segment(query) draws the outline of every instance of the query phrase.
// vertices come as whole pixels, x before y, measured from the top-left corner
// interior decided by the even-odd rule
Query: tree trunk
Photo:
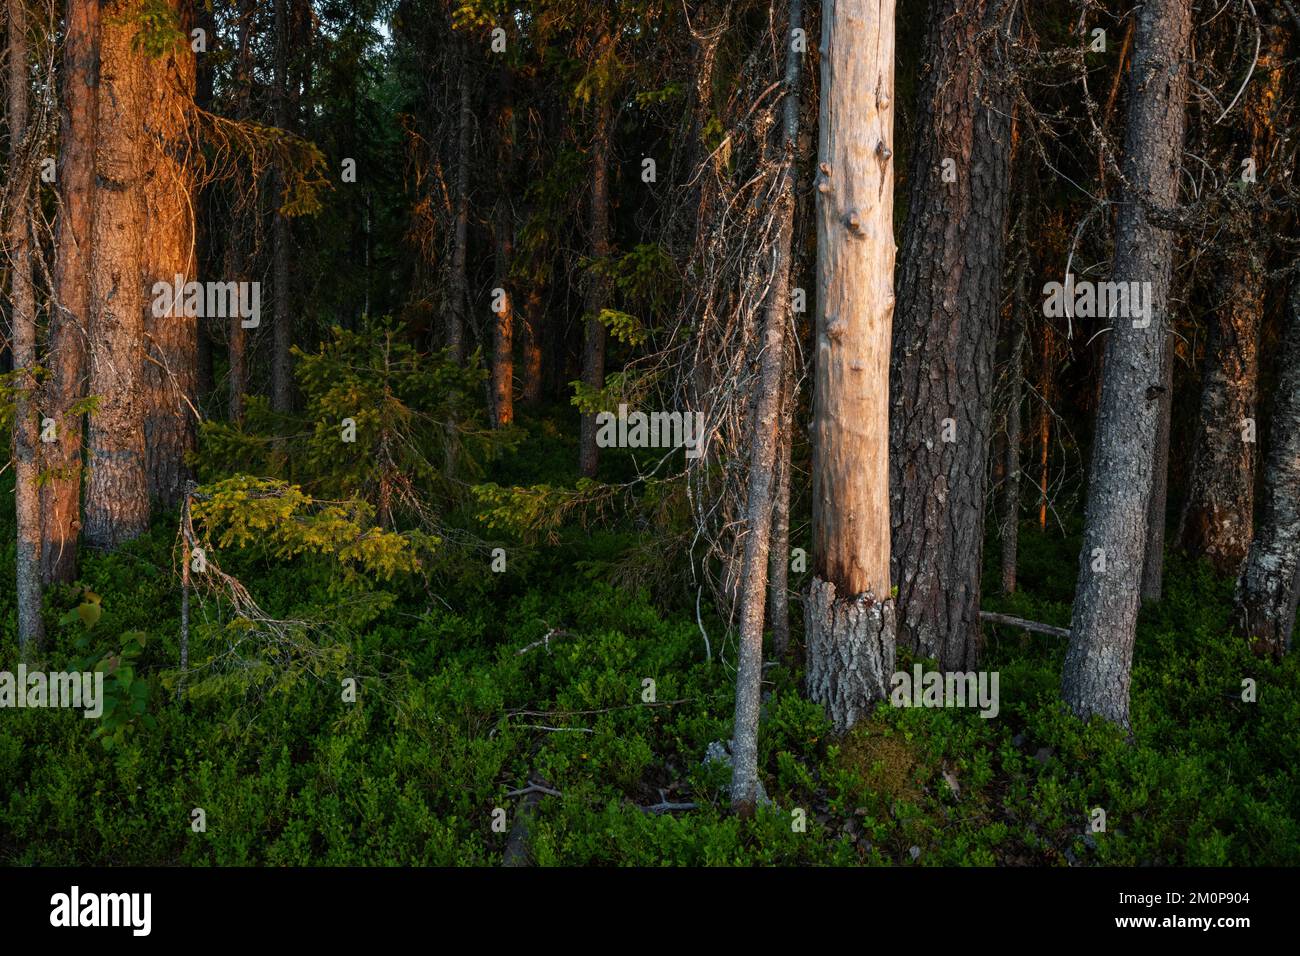
[[[794,393],[793,370],[794,354],[788,339],[786,345],[782,391],[782,409],[778,427],[778,447],[776,463],[776,485],[772,527],[772,538],[769,562],[769,616],[772,633],[772,654],[780,662],[788,656],[790,637],[789,602],[790,533],[789,516],[791,490],[792,444]]]
[[[40,493],[43,528],[41,549],[42,577],[45,584],[71,582],[77,575],[77,546],[81,520],[83,414],[75,409],[86,393],[87,346],[91,312],[90,273],[94,210],[95,145],[98,107],[100,3],[96,0],[69,0],[65,21],[64,54],[64,110],[60,140],[59,196],[60,202],[54,282],[54,297],[49,336],[51,376],[46,387],[46,416],[55,422],[55,440],[42,447],[47,480]]]
[[[1141,590],[1141,601],[1143,605],[1157,602],[1161,599],[1163,580],[1163,563],[1167,504],[1173,381],[1174,343],[1171,335],[1165,345],[1159,397],[1159,415],[1154,450],[1152,488],[1148,504],[1147,529]]]
[[[532,407],[541,403],[543,390],[543,361],[545,326],[544,290],[541,279],[535,278],[529,286],[524,309],[523,377],[522,400]]]
[[[1260,330],[1265,306],[1265,256],[1274,233],[1264,209],[1263,219],[1245,214],[1229,230],[1219,261],[1216,304],[1211,319],[1202,375],[1199,419],[1193,443],[1188,494],[1180,520],[1179,543],[1193,558],[1206,558],[1220,575],[1238,575],[1252,539],[1257,446],[1252,430],[1257,417]],[[1243,108],[1247,155],[1263,167],[1272,155],[1277,130],[1286,128],[1282,61],[1286,53],[1287,29],[1262,17],[1260,23],[1264,38],[1255,77],[1247,88]],[[1250,190],[1267,188],[1251,184]]]
[[[979,597],[994,371],[1011,159],[1011,97],[994,73],[998,66],[979,48],[994,41],[980,38],[988,18],[988,1],[934,0],[931,7],[910,174],[911,193],[903,235],[890,387],[892,405],[890,452],[893,578],[898,584],[898,642],[920,656],[936,658],[942,670],[964,670],[974,666],[980,651]]]
[[[814,576],[805,610],[808,695],[825,707],[836,729],[846,730],[886,695],[895,657],[895,616],[889,576],[889,358],[894,295],[893,177],[894,5],[891,1],[841,0],[823,10],[817,216],[817,345],[813,425],[813,518]]]
[[[1053,396],[1054,357],[1053,352],[1053,329],[1049,320],[1043,323],[1043,334],[1039,389],[1040,404],[1038,425],[1039,455],[1039,520],[1040,530],[1045,532],[1047,523],[1051,424],[1051,403]]]
[[[165,56],[149,61],[150,75],[157,79],[146,88],[145,126],[146,174],[144,181],[147,223],[143,264],[145,289],[150,291],[156,282],[172,283],[178,274],[187,282],[195,278],[195,192],[189,145],[191,134],[189,119],[196,78],[196,59],[188,42],[180,42]],[[179,505],[189,476],[184,457],[194,449],[197,412],[198,319],[175,306],[169,314],[158,314],[151,308],[146,311],[145,324],[147,347],[143,378],[145,397],[144,423],[150,500],[169,511]],[[170,0],[173,9],[180,12],[179,0]]]
[[[272,371],[272,409],[281,414],[291,412],[293,403],[292,355],[294,320],[293,316],[290,260],[292,239],[289,219],[281,211],[285,181],[283,173],[277,173],[276,206],[273,221],[273,271],[274,313]],[[275,43],[274,48],[274,120],[278,129],[292,131],[296,123],[290,113],[288,82],[288,55],[289,37],[287,0],[274,0]]]
[[[1237,625],[1259,649],[1279,657],[1290,648],[1300,593],[1300,279],[1292,284],[1270,432],[1270,446],[1261,489],[1261,508],[1256,533],[1236,586]]]
[[[784,156],[776,192],[774,266],[765,295],[762,344],[749,464],[738,644],[739,648],[734,719],[732,806],[740,816],[752,816],[762,791],[758,768],[758,730],[761,695],[763,628],[779,437],[783,417],[785,341],[790,302],[791,249],[795,201],[795,155],[798,133],[799,81],[802,53],[795,50],[792,37],[802,24],[801,0],[790,0],[790,25],[786,40],[785,89],[782,130]]]
[[[14,381],[17,388],[13,428],[13,456],[15,472],[16,534],[16,601],[19,649],[25,660],[40,652],[44,637],[41,613],[41,528],[39,494],[38,415],[36,398],[37,338],[36,298],[32,275],[30,221],[37,156],[23,156],[27,147],[29,66],[27,0],[8,0],[8,33],[7,122],[10,145],[7,174],[12,202],[5,228],[10,274],[13,371],[24,373]]]
[[[1018,303],[1013,317],[1014,327],[1008,370],[1010,382],[1010,395],[1008,400],[1001,530],[1001,587],[1004,594],[1014,594],[1017,584],[1018,545],[1021,491],[1021,436],[1022,426],[1021,409],[1023,394],[1023,355],[1025,339],[1024,314]],[[1018,283],[1024,276],[1018,276]]]
[[[145,233],[145,159],[144,111],[152,81],[147,55],[131,50],[136,28],[130,17],[139,5],[132,0],[114,0],[102,10],[98,128],[94,195],[95,209],[91,257],[90,393],[99,402],[90,417],[87,439],[89,475],[85,498],[84,536],[90,546],[109,550],[142,534],[147,529],[149,509],[144,426],[144,315],[147,304],[143,284]]]
[[[508,200],[503,197],[496,204],[495,217],[495,286],[502,291],[493,293],[493,349],[491,371],[491,387],[493,420],[496,428],[508,426],[513,422],[513,298],[509,290],[510,283],[509,274],[513,243],[512,238],[513,223]]]
[[[461,40],[459,44],[460,79],[460,100],[455,165],[454,223],[450,261],[448,319],[446,346],[457,365],[464,362],[464,332],[468,299],[467,258],[469,203],[469,171],[471,140],[473,130],[472,93],[470,77],[470,60],[467,41]]]
[[[611,252],[608,179],[613,117],[610,91],[601,91],[591,152],[590,229],[591,256],[597,267],[604,266]],[[606,328],[598,319],[599,312],[606,306],[607,282],[594,272],[587,277],[586,312],[581,382],[592,388],[604,388]],[[594,414],[582,414],[581,425],[579,470],[584,477],[596,476],[599,457]]]
[[[1129,684],[1153,473],[1153,456],[1160,414],[1160,392],[1167,333],[1166,309],[1174,243],[1172,233],[1149,222],[1145,200],[1168,209],[1177,201],[1184,129],[1191,16],[1190,0],[1151,0],[1138,10],[1123,163],[1126,196],[1118,217],[1113,282],[1150,282],[1144,328],[1124,315],[1111,321],[1091,464],[1083,546],[1062,686],[1065,701],[1082,720],[1096,714],[1123,727],[1129,726]]]

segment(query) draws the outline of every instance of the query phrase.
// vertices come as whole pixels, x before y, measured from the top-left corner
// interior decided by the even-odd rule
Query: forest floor
[[[50,670],[128,654],[137,691],[118,680],[111,689],[123,702],[102,726],[74,711],[0,709],[0,864],[499,865],[526,812],[527,856],[536,864],[1262,865],[1300,862],[1300,663],[1260,661],[1228,633],[1232,584],[1170,555],[1164,601],[1141,615],[1132,683],[1133,737],[1073,721],[1058,702],[1063,641],[989,626],[985,667],[1000,672],[1000,712],[986,720],[974,709],[879,708],[846,738],[834,739],[819,707],[802,697],[800,666],[786,662],[765,671],[760,760],[770,804],[751,822],[728,813],[726,760],[705,758],[731,735],[735,649],[715,619],[703,618],[713,646],[709,663],[692,601],[676,606],[606,583],[603,560],[638,544],[633,532],[571,529],[502,576],[474,572],[434,599],[421,583],[390,586],[381,600],[340,597],[303,561],[249,560],[240,573],[268,609],[289,616],[328,618],[349,662],[227,672],[197,683],[181,703],[172,691],[179,650],[179,588],[171,557],[176,531],[161,521],[150,535],[110,556],[85,555],[80,583],[101,597],[101,615],[90,630],[72,613],[84,592],[58,588],[50,594]],[[988,608],[1067,627],[1078,554],[1078,538],[1026,524],[1022,530],[1020,594],[985,597]],[[12,589],[0,589],[0,670],[17,670]],[[196,636],[191,660],[201,668],[220,648]],[[355,704],[343,700],[342,676],[360,674]],[[0,579],[13,580],[13,547],[0,554]],[[129,634],[142,634],[139,652],[119,645]],[[11,541],[11,512],[0,523],[0,540]],[[1246,678],[1255,681],[1255,701],[1242,700]],[[196,630],[213,608],[195,606]]]

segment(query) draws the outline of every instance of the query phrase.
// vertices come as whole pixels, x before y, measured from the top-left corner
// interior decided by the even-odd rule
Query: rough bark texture
[[[611,253],[608,173],[612,128],[612,105],[608,94],[602,91],[591,150],[590,227],[591,257],[598,262],[605,260]],[[592,388],[604,388],[606,328],[596,317],[606,304],[607,285],[598,275],[588,275],[585,308],[588,316],[585,326],[581,382]],[[599,459],[594,414],[583,414],[581,422],[579,471],[584,477],[595,477]]]
[[[783,408],[787,325],[790,300],[791,249],[795,200],[794,159],[798,133],[798,85],[801,55],[787,38],[782,139],[784,159],[774,194],[777,205],[773,266],[764,300],[763,336],[750,451],[738,641],[739,647],[733,733],[733,776],[731,796],[733,808],[742,815],[753,814],[762,791],[758,771],[758,727],[761,698],[762,652],[770,541],[777,478],[776,471]],[[790,0],[790,38],[801,25],[801,0]]]
[[[923,74],[917,103],[915,145],[910,167],[910,199],[903,234],[891,376],[891,505],[893,528],[893,577],[898,586],[898,642],[922,656],[936,658],[945,671],[972,667],[980,652],[979,596],[992,398],[1011,155],[1011,100],[998,78],[989,38],[977,39],[988,18],[988,1],[935,0],[931,5]],[[945,162],[956,179],[944,182]]]
[[[11,345],[14,372],[27,371],[16,383],[18,387],[14,411],[13,438],[16,520],[16,602],[19,646],[25,658],[39,651],[43,642],[40,571],[41,527],[39,503],[38,415],[35,399],[37,355],[37,318],[31,259],[30,218],[36,157],[24,156],[28,131],[28,13],[25,0],[8,0],[7,122],[10,148],[7,174],[10,181],[12,204],[5,230],[10,273]]]
[[[509,426],[513,421],[513,333],[514,319],[513,298],[510,292],[509,270],[512,251],[512,218],[507,200],[500,200],[496,205],[494,229],[495,235],[495,288],[503,290],[498,303],[494,290],[493,315],[493,348],[491,370],[491,391],[493,420],[496,427]]]
[[[96,204],[91,255],[90,392],[99,402],[90,417],[87,438],[89,474],[85,496],[84,537],[90,546],[108,550],[145,532],[148,523],[149,507],[143,424],[144,330],[145,297],[143,281],[145,148],[143,114],[151,81],[144,54],[131,51],[135,28],[130,16],[138,7],[136,0],[117,0],[102,8],[101,53],[94,200]]]
[[[807,688],[812,699],[824,704],[836,729],[847,729],[885,691],[883,680],[894,664],[894,613],[890,596],[888,460],[890,331],[894,304],[893,170],[894,6],[891,0],[839,0],[823,7],[817,213],[817,308],[815,391],[812,429],[814,578],[805,612],[807,632]]]
[[[524,338],[523,347],[523,378],[521,396],[526,404],[535,406],[541,403],[543,390],[543,359],[545,328],[545,305],[543,284],[535,278],[529,286],[524,308],[523,323]]]
[[[85,396],[90,299],[90,254],[94,216],[94,181],[99,72],[98,56],[100,9],[99,0],[69,0],[65,19],[63,109],[58,177],[60,202],[54,279],[55,301],[49,329],[50,379],[47,384],[45,415],[56,423],[55,442],[43,444],[43,465],[48,477],[40,493],[43,524],[41,552],[43,582],[71,582],[77,574],[77,546],[81,521],[83,415],[72,412],[75,404]]]
[[[1092,457],[1082,553],[1072,618],[1070,646],[1064,663],[1063,696],[1074,713],[1085,720],[1095,714],[1126,728],[1129,722],[1129,682],[1145,545],[1167,326],[1166,308],[1173,250],[1173,234],[1150,223],[1146,200],[1166,209],[1176,202],[1184,132],[1191,13],[1189,0],[1151,0],[1138,9],[1122,170],[1128,183],[1118,217],[1113,282],[1150,282],[1149,319],[1145,327],[1135,328],[1132,320],[1120,316],[1111,321]],[[1104,557],[1104,572],[1094,555],[1097,548]]]
[[[1180,521],[1179,544],[1193,557],[1207,559],[1221,575],[1237,575],[1249,549],[1252,538],[1257,447],[1243,432],[1246,420],[1256,421],[1258,396],[1259,338],[1265,303],[1265,257],[1274,233],[1267,218],[1246,214],[1230,224],[1219,253],[1216,303],[1211,316],[1202,375],[1199,420],[1193,443],[1189,489]],[[1284,61],[1288,30],[1261,17],[1262,41],[1256,72],[1244,95],[1242,114],[1246,154],[1260,164],[1261,185],[1250,185],[1249,190],[1262,190],[1278,129],[1287,129]]]
[[[1022,314],[1017,311],[1011,345],[1008,372],[1010,391],[1008,402],[1004,467],[1004,482],[1001,519],[1001,587],[1004,594],[1013,594],[1017,585],[1018,543],[1021,496],[1021,447],[1022,423],[1021,408],[1023,396],[1023,354],[1025,339],[1025,331]]]
[[[195,279],[195,198],[189,120],[196,75],[196,59],[188,43],[179,43],[165,56],[151,61],[144,118],[146,176],[144,182],[147,223],[143,263],[146,304],[152,306],[154,282],[172,283],[178,274],[188,281]],[[194,449],[197,401],[198,318],[184,315],[184,308],[173,308],[171,314],[155,315],[151,306],[145,311],[146,355],[143,380],[145,401],[144,420],[149,492],[152,503],[171,510],[179,505],[189,476],[184,457]],[[174,9],[179,9],[179,0],[170,0]]]
[[[1260,513],[1256,533],[1237,584],[1236,601],[1239,628],[1261,649],[1279,656],[1290,648],[1300,593],[1300,280],[1292,286],[1270,431],[1270,446],[1261,489]]]
[[[1152,487],[1148,502],[1147,533],[1141,591],[1142,604],[1158,602],[1162,597],[1165,526],[1167,506],[1173,383],[1173,341],[1171,336],[1165,346],[1159,398],[1159,414],[1154,449]]]

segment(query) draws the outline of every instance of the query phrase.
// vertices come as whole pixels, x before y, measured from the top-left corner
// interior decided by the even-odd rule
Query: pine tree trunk
[[[1008,400],[1001,530],[1001,587],[1004,594],[1015,593],[1017,585],[1018,546],[1021,492],[1021,439],[1022,425],[1021,408],[1023,397],[1023,354],[1025,339],[1023,312],[1017,309],[1013,318],[1014,328],[1009,365],[1010,395]]]
[[[813,517],[814,575],[805,609],[808,695],[825,707],[835,728],[846,730],[886,695],[895,657],[895,616],[889,576],[889,368],[894,276],[893,189],[894,3],[839,0],[823,10],[817,214],[817,343],[813,423]]]
[[[276,209],[273,219],[273,275],[274,313],[271,398],[273,410],[282,414],[291,412],[293,404],[292,356],[294,318],[293,314],[290,260],[292,251],[290,220],[280,211],[285,183],[283,174],[277,173],[275,196]],[[288,55],[289,37],[287,4],[290,0],[275,0],[274,7],[275,44],[274,49],[274,119],[278,129],[291,131],[296,124],[290,114],[288,84]]]
[[[898,585],[898,642],[921,656],[936,658],[943,670],[965,670],[975,665],[980,649],[979,596],[996,346],[1011,161],[1011,97],[994,74],[998,67],[982,34],[990,4],[984,0],[934,0],[931,7],[910,172],[911,192],[903,234],[891,377],[891,507],[893,526],[893,577]]]
[[[1253,427],[1257,417],[1260,330],[1265,308],[1265,260],[1274,232],[1266,207],[1256,215],[1245,214],[1230,225],[1220,245],[1215,307],[1211,317],[1202,375],[1199,419],[1193,443],[1188,494],[1180,520],[1179,544],[1191,557],[1207,559],[1219,574],[1237,576],[1252,541],[1257,448]],[[1282,94],[1287,71],[1283,69],[1289,30],[1261,16],[1262,43],[1255,75],[1244,94],[1243,115],[1247,155],[1259,164],[1261,181],[1272,171],[1268,168],[1278,130],[1288,130],[1287,98]],[[1245,186],[1251,193],[1268,190],[1262,183]]]
[[[1163,563],[1167,504],[1173,381],[1173,344],[1172,335],[1165,345],[1159,397],[1159,415],[1154,450],[1152,488],[1148,505],[1147,528],[1141,591],[1141,602],[1146,605],[1161,600],[1163,585]]]
[[[591,256],[596,263],[604,264],[611,252],[608,178],[613,118],[609,92],[601,91],[591,152],[590,227]],[[606,328],[596,317],[606,305],[607,284],[600,276],[588,275],[585,308],[588,316],[585,326],[581,382],[592,388],[603,388],[605,379],[605,358]],[[579,470],[584,477],[596,476],[599,457],[594,414],[583,414],[581,424]]]
[[[144,427],[145,310],[148,304],[143,283],[145,235],[145,159],[144,112],[152,82],[145,54],[133,51],[135,0],[116,0],[102,8],[98,124],[94,197],[95,207],[92,246],[90,336],[90,393],[99,402],[90,417],[87,438],[89,475],[85,494],[84,538],[91,547],[109,550],[142,534],[148,528],[149,506]]]
[[[191,135],[189,116],[196,77],[196,59],[188,42],[181,42],[164,57],[149,61],[153,83],[146,88],[145,143],[147,173],[144,180],[147,223],[143,267],[146,292],[157,282],[171,284],[178,274],[187,282],[195,278],[195,192],[189,147]],[[157,314],[153,308],[146,309],[145,324],[147,347],[143,378],[146,404],[144,423],[150,500],[169,511],[179,505],[189,473],[184,459],[195,447],[197,403],[198,319],[177,306],[168,314]],[[180,11],[179,0],[169,0],[174,10]]]
[[[540,279],[534,279],[529,286],[524,309],[523,375],[522,398],[527,405],[535,406],[541,403],[543,391],[543,361],[545,325],[544,288]]]
[[[1096,714],[1123,727],[1129,726],[1129,683],[1153,476],[1153,458],[1160,413],[1160,391],[1168,325],[1166,312],[1174,243],[1172,233],[1151,223],[1143,199],[1167,209],[1177,201],[1184,132],[1191,16],[1190,0],[1151,0],[1138,10],[1123,161],[1123,173],[1129,185],[1118,218],[1112,282],[1150,282],[1146,327],[1136,327],[1125,315],[1111,320],[1091,464],[1083,547],[1062,685],[1065,701],[1082,720]]]
[[[460,97],[455,164],[455,198],[453,234],[450,260],[448,321],[446,341],[452,360],[459,364],[465,359],[464,341],[465,322],[468,299],[467,258],[469,203],[469,166],[473,124],[470,61],[467,41],[459,42],[460,82]]]
[[[793,33],[802,26],[801,0],[790,0],[790,26],[786,42],[785,93],[782,130],[784,157],[776,193],[773,268],[763,304],[763,335],[750,450],[738,643],[739,648],[734,719],[732,806],[741,816],[752,816],[762,791],[758,768],[758,728],[761,697],[763,630],[779,438],[783,415],[786,339],[790,302],[791,249],[795,200],[795,154],[798,132],[799,79],[802,54],[794,49]]]
[[[83,415],[73,409],[86,394],[87,350],[91,309],[90,284],[91,247],[93,238],[95,150],[98,106],[100,5],[98,0],[71,0],[67,5],[64,42],[64,110],[60,140],[59,192],[60,202],[54,282],[55,304],[50,321],[49,346],[51,376],[46,386],[46,416],[55,422],[55,441],[43,445],[43,463],[48,478],[40,493],[43,524],[41,549],[42,579],[46,584],[71,582],[77,575],[77,547],[81,521]]]
[[[501,290],[499,301],[494,290],[493,349],[491,371],[491,384],[493,419],[496,427],[504,427],[513,423],[513,298],[510,292],[509,270],[512,251],[512,218],[507,199],[497,201],[494,219],[495,243],[495,286]]]
[[[7,173],[12,204],[5,227],[10,279],[13,371],[25,373],[14,381],[18,389],[14,408],[13,443],[16,516],[16,605],[18,621],[18,644],[25,660],[40,652],[44,639],[41,612],[41,528],[39,495],[38,414],[36,398],[37,336],[36,296],[32,275],[30,225],[37,158],[23,156],[28,132],[28,0],[8,0],[8,31],[7,122],[10,148]]]
[[[1290,649],[1300,593],[1300,279],[1292,283],[1270,431],[1270,446],[1262,483],[1259,522],[1236,588],[1236,608],[1239,627],[1259,650],[1280,656]]]

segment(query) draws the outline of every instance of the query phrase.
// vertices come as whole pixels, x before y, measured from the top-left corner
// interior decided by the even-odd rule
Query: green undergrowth
[[[1062,641],[1003,628],[987,630],[987,667],[999,673],[1000,713],[985,720],[973,709],[880,708],[846,737],[835,739],[819,708],[803,698],[797,663],[767,669],[759,755],[770,805],[748,822],[728,812],[726,765],[704,760],[710,744],[730,738],[735,648],[710,618],[711,662],[693,608],[669,608],[600,580],[598,555],[628,547],[629,535],[586,533],[538,552],[507,575],[468,574],[452,594],[397,581],[380,592],[339,597],[309,557],[280,562],[263,555],[233,566],[269,613],[320,619],[309,640],[332,654],[292,659],[278,671],[259,658],[204,678],[232,639],[228,630],[202,625],[212,606],[195,605],[191,658],[198,666],[177,698],[179,590],[171,559],[174,531],[162,528],[110,557],[87,555],[79,585],[49,595],[49,670],[107,662],[106,694],[121,699],[111,719],[89,720],[74,711],[0,709],[0,860],[7,864],[208,865],[497,865],[525,805],[530,858],[542,865],[1213,865],[1300,864],[1300,687],[1294,655],[1283,664],[1260,662],[1229,634],[1230,584],[1171,556],[1164,600],[1141,617],[1132,686],[1133,734],[1077,723],[1058,704]],[[1024,530],[1020,593],[985,600],[994,609],[1066,626],[1077,550],[1071,539]],[[0,669],[17,669],[11,589],[0,592]],[[91,629],[75,613],[90,591],[99,601]],[[13,551],[0,552],[0,574],[11,580]],[[343,681],[356,679],[356,703],[344,701]],[[508,796],[532,783],[554,794]],[[1256,681],[1256,701],[1241,700],[1246,678]],[[1092,832],[1098,807],[1105,813],[1105,831]],[[195,809],[202,809],[206,831],[194,832]]]

